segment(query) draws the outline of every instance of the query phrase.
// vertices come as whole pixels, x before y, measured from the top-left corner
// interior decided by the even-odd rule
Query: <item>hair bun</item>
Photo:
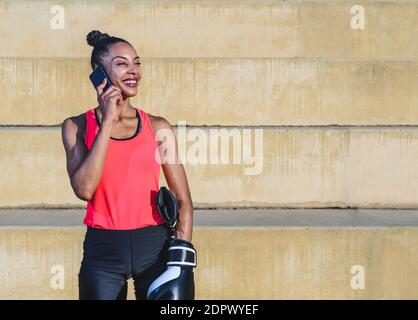
[[[104,39],[111,37],[106,33],[101,33],[101,32],[97,30],[94,30],[90,32],[89,33],[86,38],[87,38],[87,43],[91,46],[95,47],[98,43]]]

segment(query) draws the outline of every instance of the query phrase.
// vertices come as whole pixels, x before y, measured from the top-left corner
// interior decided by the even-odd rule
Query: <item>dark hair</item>
[[[110,36],[106,33],[102,33],[96,30],[92,30],[94,31],[89,32],[86,38],[89,45],[94,47],[91,57],[91,65],[93,69],[95,64],[101,64],[101,57],[108,53],[110,46],[119,42],[124,42],[132,46],[129,42],[121,38]]]

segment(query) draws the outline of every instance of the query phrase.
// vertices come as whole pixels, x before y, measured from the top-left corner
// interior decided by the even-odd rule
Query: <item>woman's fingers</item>
[[[118,92],[121,93],[121,91],[118,87],[111,85],[113,86],[111,86],[103,93],[102,94],[102,98],[106,98],[106,97],[114,92]]]
[[[109,99],[109,96],[115,93],[117,93],[121,94],[119,89],[115,87],[111,88],[110,88],[99,97],[99,104],[101,100],[103,103]]]
[[[106,85],[107,81],[106,77],[101,84],[96,88],[98,95],[99,97],[103,92],[104,88]]]
[[[114,93],[108,95],[107,98],[109,100],[116,98],[118,98],[115,100],[119,101],[117,100],[122,100],[122,96],[121,93],[115,91]]]

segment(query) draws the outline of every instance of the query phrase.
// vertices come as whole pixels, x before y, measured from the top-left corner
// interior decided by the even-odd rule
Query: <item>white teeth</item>
[[[131,84],[135,84],[138,82],[135,80],[127,80],[125,81],[124,82],[124,83]]]

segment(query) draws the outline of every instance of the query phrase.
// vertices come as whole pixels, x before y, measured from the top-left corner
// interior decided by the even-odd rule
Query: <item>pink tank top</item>
[[[87,206],[84,224],[96,228],[119,230],[130,230],[152,225],[159,225],[165,223],[157,210],[156,201],[156,196],[159,189],[160,161],[158,150],[158,143],[146,112],[136,107],[138,121],[138,128],[132,137],[124,139],[110,138],[101,179],[91,200],[87,202]],[[86,132],[84,141],[89,151],[95,140],[99,130],[99,123],[95,109],[89,109],[86,113]]]

